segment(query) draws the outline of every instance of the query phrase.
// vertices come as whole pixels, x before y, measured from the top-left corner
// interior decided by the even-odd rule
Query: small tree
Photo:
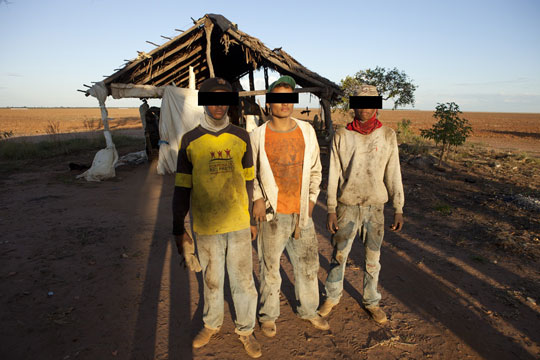
[[[453,102],[443,104],[439,102],[433,115],[439,121],[433,125],[431,129],[421,129],[421,136],[425,138],[434,140],[437,145],[441,144],[439,160],[439,165],[440,165],[444,157],[448,153],[450,146],[457,146],[463,144],[472,131],[472,129],[467,119],[458,117],[463,113],[459,110],[459,106]]]
[[[357,72],[354,76],[348,76],[341,81],[340,85],[344,93],[344,95],[337,104],[341,109],[347,109],[349,104],[349,96],[354,95],[357,89],[362,85],[371,85],[376,86],[380,96],[382,96],[383,100],[393,99],[394,103],[393,109],[410,104],[414,106],[415,101],[414,96],[414,92],[417,88],[403,71],[399,71],[397,68],[391,69],[380,67]]]

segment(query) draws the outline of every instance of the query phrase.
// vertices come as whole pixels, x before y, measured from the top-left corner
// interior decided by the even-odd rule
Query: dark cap
[[[201,85],[199,89],[200,92],[211,92],[217,90],[223,90],[227,92],[231,92],[233,91],[232,87],[230,83],[224,79],[217,77],[213,77],[215,78],[210,78],[204,81]]]

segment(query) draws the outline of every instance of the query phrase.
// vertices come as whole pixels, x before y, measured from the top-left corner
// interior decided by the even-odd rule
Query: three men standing
[[[342,295],[346,261],[356,234],[360,232],[365,250],[365,264],[363,304],[376,322],[385,323],[386,315],[378,305],[381,295],[377,290],[380,252],[384,231],[383,205],[391,198],[395,213],[392,230],[400,231],[403,225],[402,212],[404,197],[395,131],[379,123],[377,109],[355,109],[355,120],[336,132],[332,144],[329,173],[327,226],[332,235],[333,255],[326,283],[326,301],[317,312],[319,301],[318,275],[319,263],[318,246],[312,214],[318,196],[322,176],[318,142],[314,129],[309,123],[292,118],[293,101],[286,101],[297,85],[291,76],[282,76],[269,87],[268,92],[284,100],[270,103],[272,118],[248,135],[246,131],[228,123],[226,106],[205,106],[205,117],[201,125],[184,135],[180,145],[173,203],[174,231],[177,246],[190,268],[198,270],[193,241],[184,228],[184,219],[191,205],[194,231],[197,235],[198,258],[203,272],[204,290],[204,327],[192,342],[195,348],[204,346],[221,327],[223,320],[223,288],[225,265],[228,272],[236,315],[236,331],[250,357],[258,357],[262,354],[260,345],[252,335],[256,320],[257,292],[253,282],[251,241],[258,235],[258,251],[261,278],[259,319],[263,334],[271,338],[276,335],[276,321],[280,313],[280,259],[286,249],[294,271],[298,315],[318,329],[327,330],[330,326],[324,318],[338,303]],[[221,78],[210,78],[202,84],[200,92],[232,92],[232,86]],[[378,96],[375,86],[363,85],[357,96]]]

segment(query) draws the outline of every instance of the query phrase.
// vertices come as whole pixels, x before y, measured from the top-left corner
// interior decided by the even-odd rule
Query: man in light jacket
[[[365,250],[365,263],[363,287],[363,305],[377,323],[383,323],[387,321],[386,313],[378,306],[381,296],[377,289],[380,266],[379,260],[384,231],[384,204],[391,198],[395,216],[391,230],[400,231],[403,225],[403,215],[404,196],[396,135],[393,129],[382,125],[378,118],[378,109],[355,109],[355,119],[344,128],[339,129],[334,135],[331,152],[327,201],[328,214],[327,227],[332,234],[333,255],[328,276],[325,285],[327,298],[319,311],[320,316],[326,316],[339,301],[342,294],[346,261],[356,234],[360,234]],[[376,86],[362,85],[356,96],[378,96]]]
[[[286,249],[294,269],[296,298],[300,302],[297,311],[300,318],[310,321],[313,326],[322,330],[330,329],[328,323],[317,312],[319,302],[318,279],[317,275],[319,267],[318,245],[312,218],[312,212],[320,191],[319,187],[322,177],[318,143],[314,129],[309,123],[292,118],[293,103],[271,103],[272,119],[250,133],[256,173],[254,183],[254,203],[253,214],[260,226],[258,245],[261,278],[259,319],[263,333],[270,338],[276,335],[275,322],[280,312],[280,260],[282,253]],[[283,76],[269,86],[268,92],[280,95],[292,94],[296,84],[291,76]]]

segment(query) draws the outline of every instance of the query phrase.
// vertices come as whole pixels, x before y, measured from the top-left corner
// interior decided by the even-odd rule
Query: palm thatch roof
[[[179,87],[188,87],[189,77],[189,66],[193,67],[196,78],[196,88],[207,78],[217,76],[224,78],[233,83],[247,74],[263,67],[272,69],[283,75],[291,75],[304,90],[313,93],[329,103],[335,100],[342,94],[339,86],[331,81],[306,68],[281,48],[271,50],[258,39],[239,30],[237,26],[221,15],[207,14],[195,22],[192,27],[148,53],[140,52],[137,58],[128,62],[125,66],[103,80],[111,95],[110,85],[114,83],[161,86],[173,84]],[[254,95],[254,91],[248,95]]]

